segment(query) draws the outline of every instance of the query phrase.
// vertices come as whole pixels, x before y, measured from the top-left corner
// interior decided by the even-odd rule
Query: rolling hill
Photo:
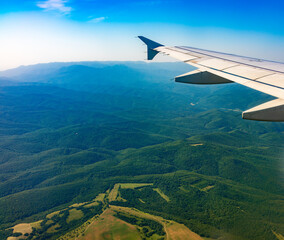
[[[284,234],[283,143],[284,123],[255,122],[241,119],[241,111],[270,99],[270,96],[233,84],[217,86],[195,86],[178,84],[170,80],[176,75],[189,71],[188,67],[180,63],[106,62],[80,62],[43,64],[18,68],[0,73],[0,239],[10,236],[7,229],[19,223],[29,223],[41,220],[54,211],[61,211],[73,204],[92,201],[96,196],[112,189],[117,183],[147,183],[152,184],[139,188],[119,188],[120,198],[110,202],[114,206],[132,208],[182,224],[202,237],[213,239],[275,239]],[[88,213],[87,218],[65,229],[60,233],[65,234],[89,219],[99,212],[97,208],[98,212]],[[49,232],[45,239],[55,239],[59,237],[58,232],[54,231],[54,235]],[[34,236],[29,239],[42,239]]]

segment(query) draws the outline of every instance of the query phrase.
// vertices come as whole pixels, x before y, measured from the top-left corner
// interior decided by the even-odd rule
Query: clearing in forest
[[[169,197],[162,192],[159,188],[154,188],[153,190],[157,192],[162,198],[168,202],[170,201]]]
[[[61,212],[59,211],[55,211],[57,212],[53,212],[47,215],[46,218],[49,219],[50,219],[54,216],[59,214]]]
[[[168,223],[166,223],[166,227],[168,235],[168,240],[186,240],[184,239],[191,240],[204,240],[199,235],[193,232],[184,225],[171,221]]]
[[[77,208],[84,205],[88,203],[89,202],[85,202],[81,203],[76,203],[68,207],[72,208],[71,207]]]
[[[139,232],[136,227],[117,218],[113,216],[114,212],[110,209],[106,209],[100,216],[99,218],[95,220],[89,225],[84,233],[78,238],[76,239],[81,240],[103,240],[110,239],[131,240],[137,240],[141,239]]]
[[[66,221],[68,223],[69,223],[74,220],[77,220],[83,217],[84,215],[82,211],[80,210],[75,209],[71,209],[70,211],[69,209],[69,215]]]
[[[101,201],[101,203],[104,199],[106,194],[105,193],[101,193],[93,200],[96,201]]]
[[[60,226],[59,224],[56,224],[54,225],[49,228],[48,228],[46,232],[49,233],[54,233],[58,231],[57,229],[61,227]]]
[[[19,224],[13,227],[13,233],[19,233],[23,234],[17,237],[8,237],[7,240],[13,240],[26,239],[27,237],[23,235],[28,234],[30,234],[32,232],[32,228],[31,224],[25,223],[21,223],[23,224]]]
[[[31,224],[27,223],[21,223],[23,224],[19,224],[13,227],[13,231],[14,233],[18,232],[23,234],[23,235],[27,233],[31,233],[32,231],[32,229]]]
[[[83,206],[85,208],[90,208],[96,206],[100,205],[98,204],[100,203],[95,201],[93,202],[92,202]]]
[[[201,191],[207,191],[215,187],[213,186],[215,185],[209,185],[209,186],[202,188]]]
[[[163,219],[162,217],[156,216],[137,210],[137,209],[118,206],[111,205],[110,208],[113,210],[135,216],[156,221],[163,225],[164,229],[166,233],[166,240],[204,240],[199,235],[193,232],[184,225],[170,220]]]
[[[205,145],[203,143],[200,143],[196,144],[191,144],[191,146],[200,146]]]
[[[116,199],[118,194],[118,190],[120,185],[119,184],[115,184],[113,188],[109,194],[108,198],[109,202],[117,200]]]
[[[120,187],[123,189],[134,189],[140,187],[148,186],[152,186],[154,184],[150,183],[120,183]]]
[[[118,183],[116,184],[115,184],[113,188],[109,194],[109,202],[117,200],[117,199],[119,192],[119,188],[126,189],[134,189],[139,187],[150,186],[154,184],[150,183]]]
[[[272,231],[274,235],[275,235],[277,239],[282,240],[284,240],[284,236],[280,234],[273,231]]]
[[[41,229],[41,224],[42,220],[39,220],[39,221],[31,223],[30,222],[31,227],[37,229]]]

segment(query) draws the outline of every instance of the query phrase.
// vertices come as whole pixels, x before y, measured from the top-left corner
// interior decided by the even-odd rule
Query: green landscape
[[[0,239],[75,239],[84,240],[96,233],[97,239],[109,239],[118,235],[123,239],[183,239],[187,235],[188,239],[271,240],[284,239],[284,147],[283,143],[284,123],[279,123],[248,121],[241,118],[242,111],[271,99],[271,97],[236,84],[196,86],[176,83],[171,80],[174,76],[193,70],[188,65],[179,63],[110,62],[80,62],[76,63],[52,63],[21,67],[0,73]],[[102,230],[108,224],[108,230]]]

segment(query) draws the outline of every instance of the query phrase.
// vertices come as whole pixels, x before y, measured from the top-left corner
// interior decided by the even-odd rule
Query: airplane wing
[[[242,117],[246,119],[264,121],[284,121],[284,63],[277,62],[228,54],[189,47],[180,46],[170,47],[160,44],[142,36],[138,36],[147,46],[147,59],[151,60],[160,52],[170,56],[193,66],[198,69],[176,77],[174,81],[191,84],[213,84],[230,83],[235,82],[243,85],[252,88],[270,95],[276,97],[276,99],[265,103],[243,112]]]

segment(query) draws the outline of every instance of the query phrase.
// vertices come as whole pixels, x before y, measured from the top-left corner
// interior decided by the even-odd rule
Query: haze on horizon
[[[120,1],[108,0],[104,1],[92,0],[13,0],[0,2],[0,71],[22,65],[27,65],[50,62],[125,60],[135,61],[145,59],[144,47],[135,36],[144,35],[156,41],[169,45],[184,45],[202,48],[279,61],[284,61],[284,30],[282,13],[284,8],[284,2],[275,0],[269,1],[227,1],[221,0],[212,2],[208,0],[202,2],[178,0],[148,0]],[[155,61],[166,61],[170,59],[160,57]]]

